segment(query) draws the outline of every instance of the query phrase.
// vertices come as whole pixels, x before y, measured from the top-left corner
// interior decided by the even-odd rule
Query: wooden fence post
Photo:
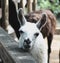
[[[28,13],[31,12],[32,12],[32,0],[27,0],[27,3]]]
[[[33,0],[33,3],[32,6],[33,4],[32,8],[34,12],[36,9],[37,4],[37,0]]]
[[[6,0],[1,0],[2,12],[2,21],[1,25],[3,28],[3,29],[7,30],[6,27],[7,29],[6,18]]]

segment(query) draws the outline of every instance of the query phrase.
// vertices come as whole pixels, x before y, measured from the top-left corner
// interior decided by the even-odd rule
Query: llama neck
[[[38,63],[47,63],[47,60],[46,62],[47,58],[46,55],[47,57],[47,52],[45,48],[46,48],[45,45],[42,35],[41,33],[37,38],[34,45],[32,50],[31,51],[32,56],[33,56]]]

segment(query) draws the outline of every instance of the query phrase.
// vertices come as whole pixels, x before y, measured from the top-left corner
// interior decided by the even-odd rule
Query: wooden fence
[[[3,23],[1,24],[4,29],[7,30],[6,28],[7,26],[6,18],[8,17],[9,19],[8,14],[6,17],[6,12],[9,5],[8,3],[8,6],[6,5],[8,1],[9,2],[9,0],[0,0],[0,4],[1,2],[0,7],[2,10],[2,22],[1,20],[0,18],[0,22],[1,22]],[[33,0],[33,3],[32,0],[27,0],[27,11],[28,13],[36,10],[37,0]],[[23,9],[25,8],[24,4],[24,0],[21,0],[21,3],[17,3],[19,9],[20,5],[21,5]],[[9,10],[8,13],[9,15]],[[7,6],[7,8],[5,7]],[[25,11],[25,10],[24,9],[24,11]]]

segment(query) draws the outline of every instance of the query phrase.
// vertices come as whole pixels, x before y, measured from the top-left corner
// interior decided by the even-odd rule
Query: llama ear
[[[27,20],[26,19],[24,15],[23,9],[21,7],[18,11],[18,15],[17,16],[21,26],[25,24]]]
[[[45,25],[47,22],[47,16],[45,12],[44,14],[43,12],[42,17],[36,24],[37,26],[40,30],[41,32],[41,30]]]

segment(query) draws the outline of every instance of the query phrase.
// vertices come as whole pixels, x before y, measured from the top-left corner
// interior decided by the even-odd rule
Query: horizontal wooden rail
[[[8,35],[1,27],[0,30],[0,55],[3,61],[3,63],[36,63],[34,59],[28,52],[24,52],[20,50],[18,46],[18,41],[17,43],[14,39],[13,41],[13,38]]]

